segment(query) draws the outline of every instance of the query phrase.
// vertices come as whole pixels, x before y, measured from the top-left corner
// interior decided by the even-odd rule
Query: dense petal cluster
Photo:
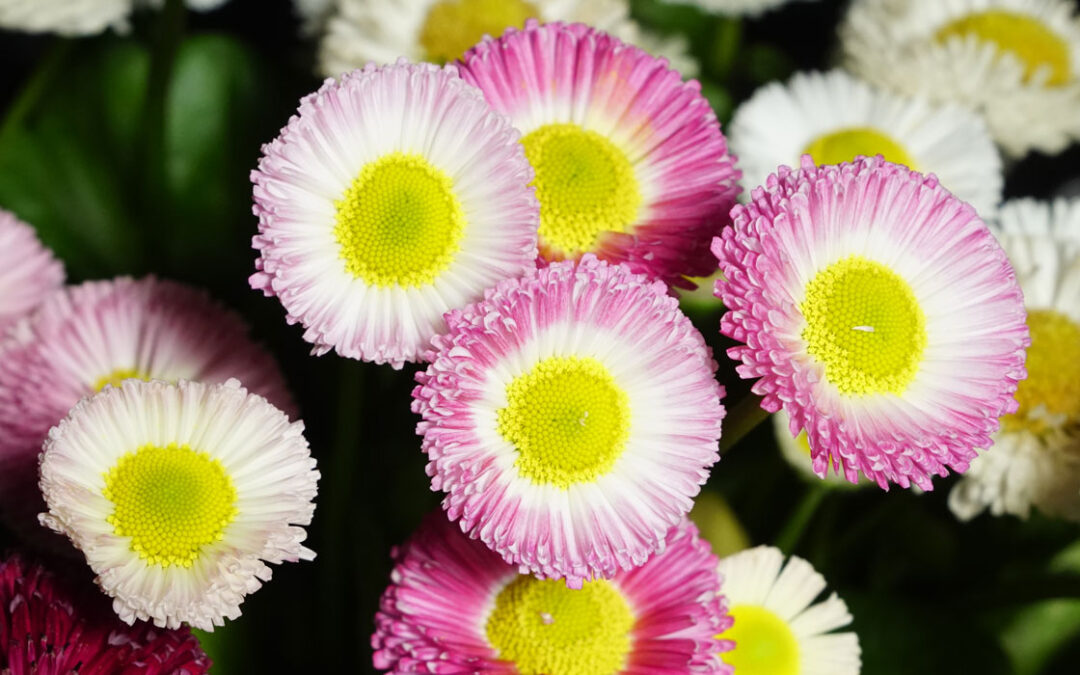
[[[41,244],[32,228],[5,211],[0,210],[0,335],[17,319],[27,314],[45,300],[49,295],[64,283],[64,266]]]

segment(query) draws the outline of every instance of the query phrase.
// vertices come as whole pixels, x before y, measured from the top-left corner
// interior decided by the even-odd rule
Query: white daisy
[[[1011,260],[1024,293],[1032,342],[1027,352],[1028,378],[1020,383],[1016,396],[1021,406],[1016,413],[1006,416],[990,450],[974,460],[967,474],[950,492],[949,505],[959,518],[968,519],[988,508],[995,516],[1007,513],[1026,517],[1032,505],[1048,514],[1080,521],[1080,199],[1041,202],[1025,199],[1006,203],[1001,210],[999,239]]]
[[[889,161],[904,164],[920,172],[935,174],[946,188],[962,200],[971,203],[984,218],[993,215],[1001,198],[1003,165],[984,122],[972,112],[955,105],[938,106],[928,102],[879,90],[838,69],[827,73],[797,73],[787,84],[771,83],[761,88],[736,110],[729,132],[730,145],[744,172],[746,186],[764,185],[765,178],[782,164],[797,166],[801,155],[808,152],[818,164],[834,164],[851,160],[857,155],[883,155]]]
[[[31,33],[49,32],[67,36],[80,36],[100,33],[109,28],[122,29],[127,27],[127,18],[132,10],[132,0],[0,0],[0,28]]]
[[[844,602],[834,593],[821,602],[811,604],[826,587],[825,579],[806,561],[794,556],[784,566],[784,555],[778,548],[762,546],[723,558],[717,567],[722,578],[721,591],[728,601],[735,625],[719,637],[736,643],[733,650],[723,654],[724,661],[734,666],[737,675],[858,675],[861,667],[861,652],[857,635],[852,632],[831,632],[852,622],[852,618]]]
[[[1008,155],[1019,157],[1033,149],[1055,154],[1080,135],[1080,23],[1075,3],[1068,0],[855,0],[840,31],[847,67],[872,82],[903,93],[965,104],[984,114],[993,137]]]
[[[323,75],[332,76],[363,66],[369,62],[390,63],[402,56],[415,61],[449,62],[459,58],[485,35],[498,37],[509,27],[522,28],[527,18],[535,18],[545,22],[559,21],[584,23],[667,59],[683,75],[695,75],[698,66],[688,54],[686,40],[659,37],[642,30],[629,16],[629,3],[625,0],[340,0],[336,10],[329,20],[320,48],[319,69]]]
[[[794,0],[663,0],[671,4],[688,4],[696,6],[707,12],[726,15],[757,17],[769,11],[791,3]]]
[[[318,475],[300,422],[292,422],[263,398],[249,393],[234,379],[216,386],[183,381],[176,385],[130,379],[83,400],[50,433],[41,457],[41,487],[48,509],[40,522],[65,535],[84,553],[101,589],[113,599],[113,608],[123,621],[149,620],[172,629],[185,622],[206,631],[240,615],[241,601],[272,576],[268,563],[314,559],[314,552],[301,545],[312,517]]]

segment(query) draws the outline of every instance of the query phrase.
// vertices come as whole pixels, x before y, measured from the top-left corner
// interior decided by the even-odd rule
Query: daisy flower
[[[259,254],[251,286],[280,299],[291,323],[301,323],[316,355],[334,349],[342,356],[401,366],[406,361],[415,361],[427,347],[431,337],[444,329],[443,313],[478,299],[486,287],[535,268],[538,207],[530,182],[533,176],[516,131],[486,104],[480,92],[460,79],[455,68],[402,62],[386,67],[369,66],[326,82],[318,91],[302,100],[298,111],[278,138],[266,146],[252,179],[260,232],[253,243]]]
[[[42,533],[35,516],[43,506],[37,488],[37,457],[50,427],[58,423],[81,398],[129,378],[167,380],[193,379],[216,384],[234,377],[290,414],[294,412],[292,401],[273,356],[252,341],[245,321],[200,291],[177,283],[149,278],[138,280],[121,278],[69,287],[51,296],[32,316],[15,325],[0,348],[5,357],[0,360],[0,506],[9,523],[31,536]]]
[[[0,335],[17,319],[27,314],[37,306],[50,294],[62,285],[64,280],[64,270],[62,265],[39,241],[34,230],[7,211],[0,209]]]
[[[12,675],[76,673],[80,675],[201,675],[210,671],[210,660],[186,627],[173,630],[162,630],[145,623],[128,626],[120,622],[111,612],[96,589],[81,590],[65,583],[41,566],[13,557],[0,562],[0,672]]]
[[[791,435],[807,431],[815,473],[824,477],[830,464],[855,483],[859,471],[885,489],[890,482],[932,490],[930,475],[965,471],[977,448],[988,448],[1000,416],[1017,410],[1013,393],[1024,376],[1024,349],[1029,342],[1022,296],[1008,259],[974,209],[945,191],[933,176],[928,177],[878,158],[816,168],[806,157],[800,170],[783,167],[754,193],[751,203],[733,210],[734,225],[712,244],[726,280],[717,282],[716,291],[728,309],[721,322],[721,333],[745,344],[728,350],[743,378],[761,378],[752,386],[766,411],[786,410]]]
[[[110,28],[123,29],[127,27],[127,19],[132,10],[132,0],[0,0],[0,29],[37,33],[49,32],[67,36],[80,36],[98,34]]]
[[[707,12],[735,16],[745,16],[755,18],[765,13],[793,2],[793,0],[662,0],[669,4],[687,4],[696,6]]]
[[[1080,42],[1080,23],[1075,2],[1065,0],[855,0],[840,31],[846,65],[863,78],[901,93],[966,104],[985,116],[993,137],[1008,155],[1018,158],[1032,149],[1055,154],[1080,135]]]
[[[941,106],[879,90],[840,70],[826,73],[797,73],[787,84],[773,83],[764,86],[736,110],[729,132],[731,147],[740,160],[747,186],[763,185],[767,176],[782,164],[796,167],[802,154],[811,154],[816,164],[835,164],[863,156],[883,155],[885,159],[924,173],[933,173],[955,196],[973,205],[982,217],[992,216],[1001,200],[1002,166],[998,152],[982,119],[967,109],[952,105]]]
[[[720,636],[734,642],[734,648],[723,657],[741,675],[821,674],[838,675],[859,675],[861,664],[859,640],[854,632],[832,632],[851,623],[852,618],[844,602],[834,593],[824,600],[814,603],[815,598],[826,588],[826,581],[806,560],[793,556],[784,565],[784,554],[777,548],[760,546],[722,559],[718,567],[735,625]]]
[[[716,558],[691,524],[684,521],[668,533],[665,550],[634,571],[622,572],[613,579],[590,581],[577,591],[558,581],[538,579],[518,572],[478,542],[469,539],[437,513],[430,516],[398,554],[391,584],[383,596],[372,641],[375,668],[393,673],[496,673],[534,675],[548,673],[670,675],[688,673],[731,673],[717,655],[732,645],[715,637],[730,626],[715,567]]]
[[[424,418],[419,427],[433,488],[448,493],[443,504],[451,519],[512,563],[544,577],[564,577],[572,585],[642,565],[648,556],[662,548],[666,532],[686,514],[718,455],[723,389],[714,378],[716,365],[706,344],[662,284],[591,257],[554,264],[522,279],[507,280],[486,293],[483,301],[447,315],[448,334],[435,339],[431,367],[417,375],[413,409]]]
[[[1043,202],[1026,199],[1006,203],[1001,212],[999,238],[1018,274],[1027,308],[1031,342],[1027,355],[1028,378],[1021,382],[1015,395],[1021,407],[1013,414],[1006,416],[989,452],[974,460],[968,473],[954,486],[949,499],[950,508],[961,518],[970,519],[988,507],[993,515],[1014,514],[1026,518],[1032,505],[1050,515],[1080,521],[1080,199]]]
[[[527,20],[581,22],[609,32],[626,41],[667,59],[685,75],[694,75],[698,64],[688,55],[688,45],[685,40],[660,37],[646,31],[629,18],[629,2],[625,0],[340,0],[329,22],[320,47],[320,72],[332,77],[371,62],[389,63],[403,56],[411,60],[444,63],[458,59],[486,35],[499,36],[508,28],[522,28]]]
[[[729,222],[728,214],[738,192],[739,175],[717,120],[695,81],[685,82],[665,62],[584,25],[545,24],[529,21],[524,30],[510,30],[497,40],[486,39],[465,55],[461,76],[478,86],[496,110],[508,115],[523,134],[524,151],[536,172],[535,184],[540,205],[540,253],[548,261],[577,258],[588,251],[612,262],[626,262],[635,270],[674,284],[686,285],[683,276],[706,276],[715,270],[706,242]]]
[[[240,603],[272,576],[267,563],[314,559],[315,553],[301,545],[313,513],[318,476],[299,422],[294,422],[259,395],[249,394],[236,380],[214,385],[185,381],[175,384],[129,380],[81,401],[50,433],[41,456],[41,487],[49,512],[41,514],[41,523],[66,536],[83,552],[100,588],[113,599],[113,609],[126,623],[150,619],[157,625],[175,629],[182,621],[207,631],[240,615]]]

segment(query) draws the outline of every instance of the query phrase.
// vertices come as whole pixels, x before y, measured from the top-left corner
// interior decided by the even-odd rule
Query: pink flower
[[[31,227],[23,223],[8,211],[0,210],[0,334],[17,319],[29,313],[51,293],[63,284],[64,272],[62,264],[56,260],[48,249],[44,248]]]

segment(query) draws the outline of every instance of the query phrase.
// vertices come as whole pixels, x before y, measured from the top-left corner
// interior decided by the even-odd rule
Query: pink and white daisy
[[[877,158],[818,168],[805,156],[801,170],[781,167],[746,205],[733,210],[734,225],[712,244],[726,281],[717,281],[716,292],[729,310],[723,318],[720,332],[745,344],[728,350],[743,378],[759,378],[752,388],[768,411],[786,410],[793,436],[806,429],[816,474],[824,476],[830,463],[854,483],[859,471],[885,488],[890,482],[932,490],[930,475],[966,471],[978,448],[988,448],[1000,416],[1015,411],[1017,382],[1025,377],[1024,350],[1029,341],[1022,295],[1004,252],[971,206],[953,197],[934,179]]]
[[[61,286],[64,280],[64,270],[62,264],[53,257],[52,253],[41,244],[32,228],[19,220],[12,214],[0,208],[0,336],[11,323],[35,308],[51,293]]]
[[[72,286],[52,295],[35,314],[14,326],[0,349],[4,356],[0,361],[0,505],[10,524],[29,533],[40,532],[35,515],[43,508],[37,488],[37,456],[50,428],[58,423],[81,398],[129,378],[172,381],[187,379],[215,383],[234,378],[292,415],[295,410],[283,378],[271,354],[253,341],[243,319],[195,288],[164,280],[121,278]]]
[[[487,292],[483,301],[447,315],[448,334],[435,338],[429,370],[418,374],[412,409],[424,418],[419,427],[433,488],[447,493],[443,505],[450,518],[512,563],[543,577],[565,578],[571,586],[642,565],[649,556],[662,548],[666,534],[687,512],[718,455],[723,389],[714,378],[715,362],[703,339],[661,283],[586,255],[580,262],[562,261],[521,279],[507,280]]]
[[[546,673],[622,673],[628,675],[670,675],[688,673],[731,673],[718,656],[733,645],[715,636],[731,626],[716,571],[716,558],[691,524],[684,520],[667,534],[665,551],[652,557],[644,566],[617,574],[613,579],[588,582],[578,591],[555,580],[541,580],[518,572],[478,542],[469,539],[438,514],[432,514],[398,554],[392,582],[383,595],[372,642],[375,668],[393,673],[497,673],[531,675]]]
[[[343,356],[400,366],[416,359],[428,348],[431,337],[444,329],[443,313],[479,299],[485,287],[535,268],[538,207],[530,182],[534,176],[509,120],[491,110],[479,91],[459,78],[456,68],[402,62],[384,67],[368,66],[329,81],[301,101],[299,110],[278,138],[266,146],[252,179],[260,233],[252,241],[259,254],[251,286],[279,298],[291,323],[301,323],[316,355],[334,349]]]
[[[717,120],[696,81],[685,82],[665,61],[583,24],[550,23],[542,25],[530,19],[523,30],[509,29],[497,40],[487,38],[463,56],[462,77],[479,87],[495,110],[507,114],[522,133],[525,152],[536,173],[535,184],[540,205],[540,253],[545,260],[576,259],[589,252],[611,262],[625,262],[635,270],[674,284],[688,285],[683,276],[707,276],[714,268],[706,243],[730,221],[728,214],[739,191],[739,175]]]

